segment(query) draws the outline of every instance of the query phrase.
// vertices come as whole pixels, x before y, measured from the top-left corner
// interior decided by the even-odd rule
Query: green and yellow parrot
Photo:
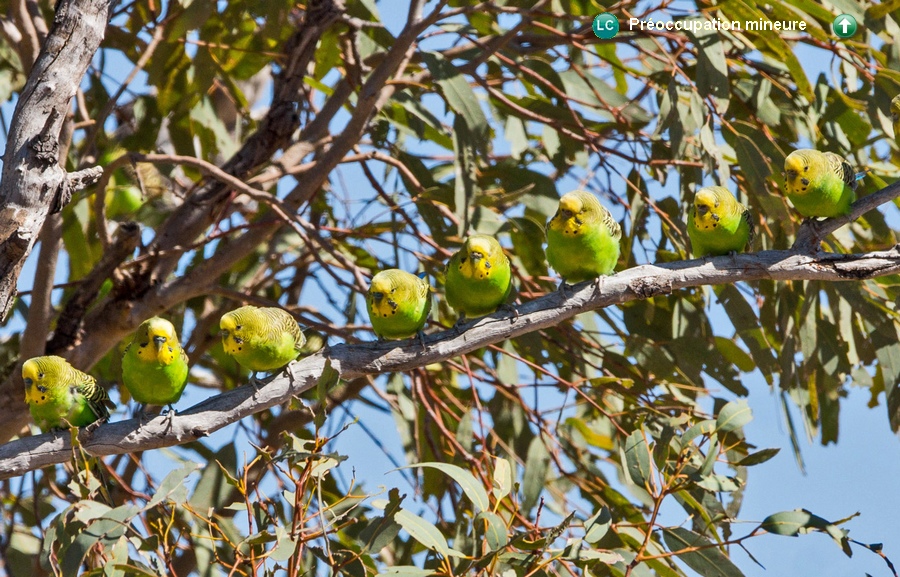
[[[486,235],[473,235],[467,238],[461,249],[452,255],[445,271],[445,287],[447,303],[460,314],[458,325],[468,318],[483,316],[492,313],[506,303],[512,288],[510,263],[498,241],[494,237]]]
[[[856,200],[856,189],[859,177],[845,159],[831,152],[824,153],[811,149],[801,149],[788,154],[784,164],[785,187],[787,195],[798,212],[805,217],[835,217],[848,214],[852,203]]]
[[[168,405],[172,410],[172,404],[178,401],[182,394],[187,382],[189,368],[187,355],[180,344],[175,328],[168,320],[158,317],[153,317],[142,323],[124,352],[122,360],[122,373],[123,383],[135,400],[144,405]]]
[[[254,372],[267,372],[282,368],[297,357],[303,348],[306,340],[298,324],[292,315],[283,309],[275,307],[258,307],[247,305],[222,315],[220,322],[220,327],[225,352],[234,357],[238,363]]]
[[[738,202],[732,193],[720,185],[701,189],[696,194],[688,216],[688,232],[691,242],[692,252],[695,257],[718,256],[743,251],[754,237],[754,228],[749,209]]]
[[[610,213],[591,192],[577,190],[565,194],[560,198],[558,210],[547,224],[547,261],[562,277],[564,285],[577,283],[612,273],[618,260],[620,252],[621,229]]]
[[[900,95],[896,95],[891,102],[890,109],[895,142],[900,148]]]
[[[372,279],[366,298],[367,308],[374,332],[379,338],[396,340],[409,338],[421,332],[428,319],[432,304],[430,292],[431,288],[428,281],[405,271],[397,269],[389,269],[377,273]]]
[[[25,400],[29,405],[31,414],[35,422],[42,431],[46,432],[68,428],[72,426],[85,427],[101,419],[108,419],[110,410],[115,407],[102,387],[98,385],[93,377],[74,368],[63,358],[56,356],[42,356],[29,359],[23,364],[22,375],[25,386]]]

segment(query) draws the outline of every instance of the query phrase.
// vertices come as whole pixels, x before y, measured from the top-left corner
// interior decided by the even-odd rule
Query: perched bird
[[[900,146],[900,95],[897,95],[892,99],[890,107],[895,142]]]
[[[445,270],[446,277],[445,284],[447,303],[460,314],[459,324],[467,317],[476,317],[486,315],[495,311],[506,302],[512,288],[510,264],[499,243],[494,237],[486,235],[473,235],[467,238],[462,248],[452,256]]]
[[[835,217],[849,214],[851,204],[856,200],[855,189],[862,174],[857,175],[849,163],[843,158],[831,152],[824,153],[811,149],[800,149],[788,154],[784,164],[785,187],[787,195],[798,212],[805,217]]]
[[[692,251],[695,257],[716,256],[742,251],[754,238],[754,229],[749,209],[738,202],[732,193],[720,185],[701,189],[696,194],[688,216],[688,234],[691,241]]]
[[[220,322],[220,327],[225,352],[234,357],[238,363],[254,372],[272,371],[283,367],[296,358],[301,351],[306,340],[298,324],[292,315],[283,309],[275,307],[258,307],[247,305],[222,315]]]
[[[25,400],[29,405],[32,416],[36,424],[45,432],[67,428],[71,426],[83,427],[109,417],[109,410],[115,407],[102,387],[98,385],[93,377],[74,368],[63,358],[56,356],[42,356],[29,359],[23,364],[22,375],[25,386]]]
[[[432,305],[430,293],[431,288],[428,281],[405,271],[397,269],[389,269],[377,273],[372,279],[366,298],[368,312],[375,334],[381,339],[406,339],[420,333],[428,318]]]
[[[608,210],[601,204],[596,196],[586,191],[578,190],[564,194],[560,199],[558,209],[547,225],[547,249],[546,253],[548,262],[561,276],[564,284],[573,284],[612,273],[617,262],[620,252],[621,229]]]
[[[136,401],[145,405],[168,405],[171,411],[173,405],[181,396],[187,382],[188,372],[188,358],[180,343],[174,326],[168,320],[158,317],[153,317],[142,323],[124,352],[122,360],[122,376],[124,385]]]

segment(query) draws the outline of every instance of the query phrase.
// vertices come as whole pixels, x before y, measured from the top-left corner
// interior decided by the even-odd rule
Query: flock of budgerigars
[[[568,285],[612,274],[620,254],[621,228],[594,194],[576,190],[560,197],[558,210],[547,224],[547,261]],[[85,426],[107,417],[113,405],[104,389],[91,376],[72,367],[66,360],[55,355],[28,359],[21,370],[26,389],[25,398],[35,422],[43,431]],[[142,323],[122,357],[122,382],[136,401],[143,404],[142,417],[148,407],[170,406],[180,399],[188,378],[188,360],[172,323],[157,316]],[[445,296],[448,304],[459,313],[459,320],[486,315],[508,305],[512,288],[510,262],[496,239],[487,235],[469,235],[460,250],[453,254],[445,270]],[[279,369],[296,359],[306,340],[294,317],[282,309],[245,306],[225,314],[219,322],[225,352],[254,373]],[[798,213],[808,218],[848,215],[860,177],[846,160],[831,152],[803,149],[790,153],[784,163],[785,191]],[[387,269],[374,275],[365,299],[374,332],[381,339],[399,340],[420,336],[431,312],[431,285],[426,279],[399,269]],[[687,229],[695,257],[727,255],[744,250],[751,242],[755,233],[749,211],[725,187],[715,186],[698,190],[688,213]],[[900,95],[891,102],[895,130],[900,127]]]

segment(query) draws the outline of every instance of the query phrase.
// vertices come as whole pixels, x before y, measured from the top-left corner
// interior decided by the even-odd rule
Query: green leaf
[[[716,430],[721,433],[726,433],[734,431],[744,426],[752,420],[752,413],[747,400],[739,400],[727,403],[720,411],[716,420]]]
[[[693,40],[696,47],[697,61],[697,73],[696,77],[697,89],[701,96],[712,99],[719,113],[724,113],[729,104],[731,93],[728,78],[728,70],[723,43],[724,38],[717,30],[710,29],[696,31],[692,30],[687,32]],[[689,18],[685,21],[705,21],[709,19],[702,17]]]
[[[716,429],[716,420],[708,419],[699,422],[690,427],[682,436],[681,441],[682,445],[686,446],[696,438],[702,435],[712,435]]]
[[[426,577],[435,574],[436,570],[423,569],[413,566],[392,566],[394,567],[389,567],[378,574],[380,575],[396,577]]]
[[[488,551],[497,551],[504,547],[508,544],[509,540],[508,530],[502,518],[494,512],[487,511],[478,514],[475,519],[476,525],[483,533],[488,546]]]
[[[462,554],[450,548],[445,538],[435,526],[421,517],[401,508],[395,515],[395,519],[410,535],[414,539],[427,548],[436,552],[445,558],[452,557],[461,557]]]
[[[492,481],[492,487],[491,491],[496,501],[499,501],[511,493],[513,482],[512,469],[508,459],[501,457],[493,457],[494,467]]]
[[[317,382],[317,395],[319,399],[327,399],[329,391],[339,382],[340,374],[332,367],[330,358],[326,360],[322,373]],[[317,429],[321,429],[324,426],[326,417],[326,402],[317,403],[317,408],[314,417],[314,423]]]
[[[695,571],[704,577],[742,577],[743,573],[732,563],[730,559],[708,540],[704,537],[692,531],[679,527],[663,529],[663,538],[670,551],[677,554],[679,559]],[[700,548],[695,551],[678,552],[694,548]]]
[[[651,459],[647,442],[640,429],[632,432],[627,439],[624,448],[624,453],[628,475],[635,484],[647,487],[652,477]]]
[[[847,534],[835,524],[804,509],[797,509],[792,511],[780,512],[766,517],[761,524],[761,528],[772,534],[787,536],[796,536],[816,531],[828,533],[848,557],[852,555]],[[843,522],[858,515],[858,512],[849,518],[841,521]]]
[[[423,52],[422,58],[439,87],[450,108],[463,118],[476,139],[482,139],[486,137],[488,129],[488,121],[473,90],[461,72],[451,63],[446,60],[437,52]]]
[[[446,474],[458,483],[474,506],[477,512],[487,511],[490,507],[490,503],[486,490],[480,481],[470,472],[455,465],[443,463],[428,462],[402,467],[400,469],[411,468],[430,468],[438,470]]]
[[[463,238],[468,232],[470,217],[470,209],[473,204],[476,193],[478,189],[477,184],[476,168],[477,140],[462,116],[456,116],[454,120],[453,141],[455,157],[454,162],[454,202],[455,214],[459,220],[458,235]]]
[[[724,337],[714,336],[716,347],[721,355],[743,372],[750,372],[754,370],[756,366],[751,357],[744,351],[732,340]]]
[[[185,501],[187,497],[187,488],[184,483],[186,477],[201,467],[200,463],[186,462],[180,467],[169,472],[157,488],[153,496],[146,506],[147,509],[154,507],[165,500],[170,500],[180,504]]]
[[[522,511],[530,511],[537,503],[540,495],[544,488],[549,466],[549,456],[542,437],[538,435],[533,438],[529,446],[526,459],[522,490],[523,494],[522,503]]]
[[[737,466],[751,466],[763,463],[769,460],[779,453],[781,449],[779,448],[768,448],[749,454],[734,464]]]
[[[609,508],[604,506],[584,523],[585,529],[585,534],[584,541],[593,545],[600,541],[607,533],[611,525],[612,517]]]
[[[360,541],[365,545],[361,548],[363,552],[379,552],[397,536],[401,527],[394,519],[396,512],[400,510],[400,505],[403,499],[396,487],[389,490],[389,501],[383,504],[384,513],[383,517],[372,519],[360,533]]]

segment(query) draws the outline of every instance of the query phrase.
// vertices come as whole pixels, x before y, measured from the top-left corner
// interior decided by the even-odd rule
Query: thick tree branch
[[[791,251],[766,251],[757,253],[638,266],[595,282],[582,283],[572,290],[568,298],[559,291],[520,305],[517,319],[506,313],[497,313],[465,325],[462,334],[449,329],[425,337],[426,349],[416,340],[355,345],[340,344],[292,364],[286,372],[273,378],[257,392],[248,385],[214,396],[170,418],[161,416],[142,426],[134,419],[102,425],[92,432],[81,431],[81,444],[90,453],[101,456],[159,448],[191,442],[250,415],[283,403],[315,386],[328,363],[346,380],[372,374],[406,371],[449,359],[500,341],[554,325],[587,311],[670,293],[683,288],[766,279],[785,280],[857,281],[900,272],[900,245],[889,250],[849,255],[829,253],[806,255]],[[34,469],[69,460],[72,450],[67,432],[22,438],[0,446],[0,479],[14,477]]]
[[[0,184],[0,298],[0,318],[5,319],[14,301],[16,283],[25,259],[30,252],[48,214],[64,204],[66,194],[72,192],[71,184],[57,158],[59,134],[73,96],[104,35],[109,5],[108,0],[62,0],[58,5],[53,27],[20,95],[10,128]]]

